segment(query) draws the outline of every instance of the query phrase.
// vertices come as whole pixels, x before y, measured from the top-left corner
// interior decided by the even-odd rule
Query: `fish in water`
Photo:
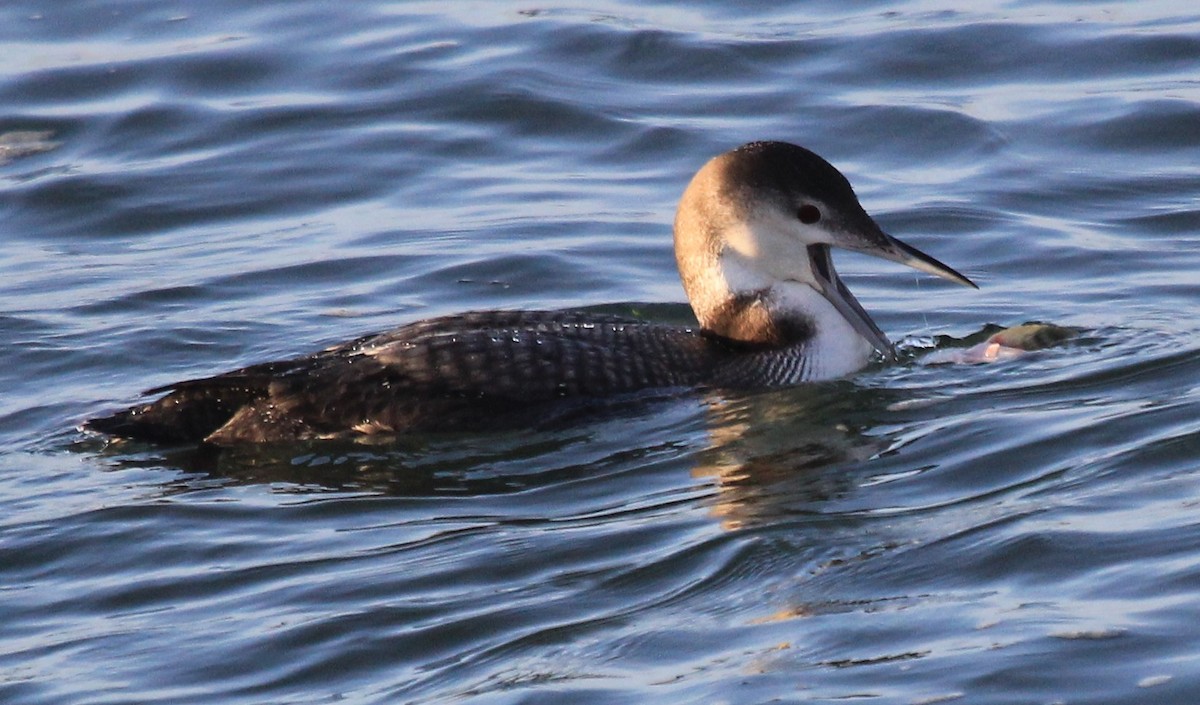
[[[948,364],[971,364],[995,362],[1013,359],[1034,351],[1042,350],[1060,345],[1076,336],[1079,330],[1052,324],[1033,322],[1001,329],[987,336],[983,341],[965,348],[955,347],[940,348],[923,357],[920,362],[925,365]]]
[[[970,287],[976,285],[950,267],[885,233],[864,210],[847,179],[827,161],[805,148],[784,142],[752,142],[711,159],[695,174],[681,197],[674,223],[674,247],[681,279],[700,326],[665,325],[617,316],[565,311],[482,311],[431,319],[349,341],[307,356],[255,365],[206,378],[184,381],[145,392],[163,395],[156,400],[86,422],[85,427],[111,436],[162,442],[207,442],[220,445],[426,432],[474,430],[526,424],[563,408],[642,393],[701,387],[735,389],[772,387],[841,377],[864,367],[875,353],[894,358],[893,346],[836,274],[830,248],[838,247],[892,260]]]

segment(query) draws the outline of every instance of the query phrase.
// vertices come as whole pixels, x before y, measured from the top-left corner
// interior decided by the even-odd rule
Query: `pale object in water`
[[[1068,328],[1051,324],[1031,323],[1006,328],[990,336],[982,342],[968,348],[956,348],[935,350],[920,361],[924,364],[965,364],[988,363],[1013,359],[1028,352],[1045,349],[1059,344],[1073,336],[1075,332]]]
[[[53,131],[11,131],[0,134],[0,166],[19,158],[48,151],[57,147],[61,144],[50,139],[53,135]]]

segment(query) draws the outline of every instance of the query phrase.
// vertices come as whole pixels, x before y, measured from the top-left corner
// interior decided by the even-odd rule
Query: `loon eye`
[[[798,219],[804,224],[813,224],[819,221],[821,217],[821,212],[816,206],[809,204],[805,204],[798,209],[796,214]]]

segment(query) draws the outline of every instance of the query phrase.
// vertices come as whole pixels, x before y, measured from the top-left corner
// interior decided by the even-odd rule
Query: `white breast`
[[[805,315],[813,324],[814,334],[804,347],[804,379],[799,381],[813,381],[833,379],[856,372],[868,364],[874,352],[873,346],[855,330],[835,308],[809,285],[785,281],[775,283],[771,288],[771,305],[773,309]]]

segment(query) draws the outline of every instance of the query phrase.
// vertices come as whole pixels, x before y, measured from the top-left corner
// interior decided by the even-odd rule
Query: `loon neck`
[[[851,323],[811,286],[804,283],[784,281],[772,286],[766,299],[766,307],[775,323],[774,329],[784,334],[778,344],[794,348],[805,360],[805,380],[827,379],[844,376],[861,369],[869,363],[875,352],[873,345],[855,330]],[[807,334],[802,340],[786,337],[788,333],[799,333],[801,320]]]
[[[806,359],[806,379],[830,378],[854,372],[869,363],[874,349],[870,342],[860,335],[839,311],[808,282],[777,279],[728,251],[718,256],[705,258],[705,262],[681,262],[681,271],[686,271],[685,280],[693,310],[703,328],[717,335],[742,342],[792,350]]]

